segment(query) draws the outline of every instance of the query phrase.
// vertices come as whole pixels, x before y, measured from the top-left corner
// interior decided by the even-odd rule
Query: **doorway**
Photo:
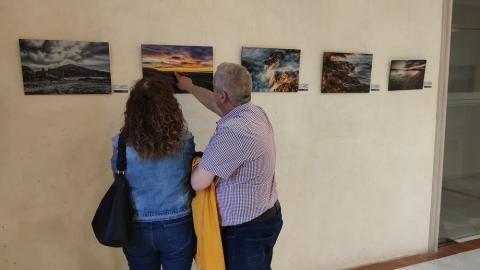
[[[480,1],[474,0],[453,0],[451,33],[450,34],[450,44],[449,77],[446,113],[444,149],[440,217],[439,246],[465,241],[480,237],[480,15]]]

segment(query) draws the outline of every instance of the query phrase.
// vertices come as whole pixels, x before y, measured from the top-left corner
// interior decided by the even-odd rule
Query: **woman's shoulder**
[[[112,144],[113,146],[117,146],[119,138],[119,134],[118,132],[111,138]]]
[[[193,141],[194,139],[193,135],[189,130],[186,130],[182,131],[182,140],[185,141]]]
[[[195,146],[194,138],[191,132],[187,130],[185,130],[182,135],[182,139],[184,143],[183,146],[183,152],[187,152],[190,153],[194,152]]]

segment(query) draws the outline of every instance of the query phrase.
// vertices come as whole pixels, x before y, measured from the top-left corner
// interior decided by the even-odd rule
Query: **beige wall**
[[[91,96],[23,96],[18,38],[60,39],[110,42],[112,79],[115,84],[131,83],[140,76],[140,43],[213,45],[215,65],[225,60],[239,63],[241,45],[301,48],[301,81],[310,84],[309,92],[280,94],[254,94],[253,101],[265,108],[274,125],[278,150],[277,180],[284,211],[285,226],[275,252],[273,269],[338,269],[427,251],[433,163],[433,155],[442,4],[440,0],[319,0],[303,1],[271,0],[267,1],[175,0],[104,1],[92,0],[0,0],[0,124],[0,269],[127,269],[121,251],[102,247],[94,240],[90,227],[90,221],[98,202],[111,180],[109,168],[110,138],[121,125],[122,112],[127,95]],[[323,51],[345,51],[374,53],[372,82],[382,84],[382,91],[369,94],[320,94],[321,59]],[[428,60],[426,80],[433,81],[434,88],[421,91],[385,92],[390,59],[424,58]],[[217,118],[199,105],[190,95],[178,96],[190,127],[195,135],[198,149],[203,149],[213,131]]]

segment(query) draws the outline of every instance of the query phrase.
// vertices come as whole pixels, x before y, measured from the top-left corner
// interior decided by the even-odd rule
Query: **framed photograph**
[[[370,93],[370,85],[373,54],[346,53],[330,52],[325,52],[323,58],[322,93]]]
[[[264,48],[244,47],[242,49],[241,61],[243,66],[251,73],[252,79],[252,92],[298,92],[299,86],[300,50],[294,49]]]
[[[389,80],[388,89],[390,91],[423,89],[426,65],[426,60],[392,60],[391,65]]]
[[[208,89],[213,91],[213,47],[203,46],[188,46],[166,45],[142,45],[142,65],[143,77],[158,77],[166,79],[175,86],[175,93],[187,93],[181,90],[176,87],[176,81],[173,72],[177,72],[182,74],[191,78],[194,84]]]
[[[31,39],[20,39],[19,41],[24,89],[24,94],[29,95],[62,94],[109,94],[112,92],[111,85],[109,51],[109,46],[107,42],[93,42]]]

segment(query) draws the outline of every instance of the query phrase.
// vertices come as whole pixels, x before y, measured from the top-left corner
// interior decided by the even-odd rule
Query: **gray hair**
[[[251,76],[247,69],[239,64],[231,63],[222,63],[218,66],[213,79],[214,90],[220,90],[225,91],[228,95],[231,102],[235,105],[239,105],[247,103],[251,100],[252,80]]]

